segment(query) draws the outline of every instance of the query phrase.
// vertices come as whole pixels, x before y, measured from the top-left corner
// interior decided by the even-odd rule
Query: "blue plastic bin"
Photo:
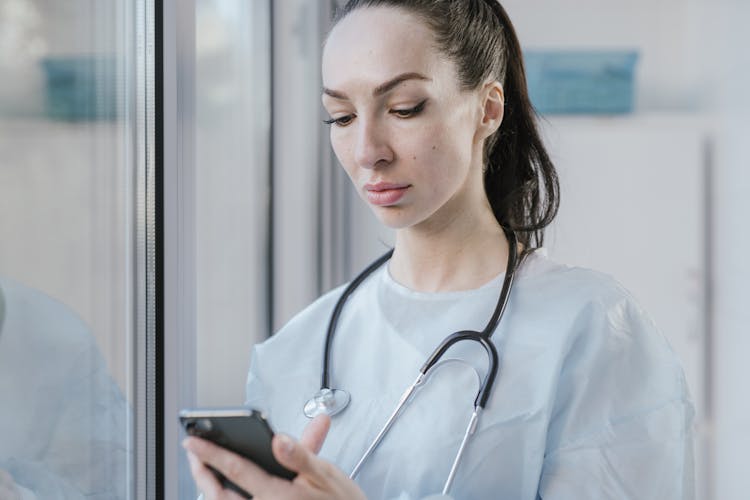
[[[45,77],[45,113],[50,118],[73,121],[111,119],[116,118],[116,96],[115,63],[112,57],[93,55],[46,58],[41,61]]]
[[[635,69],[639,56],[638,51],[541,51],[533,50],[524,53],[530,97],[533,105],[542,114],[622,114],[632,112],[634,107],[635,81]]]

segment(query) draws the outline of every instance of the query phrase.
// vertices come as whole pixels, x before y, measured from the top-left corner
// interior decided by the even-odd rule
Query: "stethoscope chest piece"
[[[325,414],[329,416],[333,416],[345,409],[348,405],[350,401],[350,397],[349,393],[343,390],[339,389],[322,388],[306,403],[303,410],[305,415],[309,418],[313,418],[318,415]]]

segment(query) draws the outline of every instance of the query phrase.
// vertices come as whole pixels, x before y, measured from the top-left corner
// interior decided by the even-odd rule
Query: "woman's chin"
[[[385,226],[390,229],[397,230],[413,226],[417,221],[413,214],[411,213],[403,207],[396,205],[392,206],[370,206],[376,218]]]

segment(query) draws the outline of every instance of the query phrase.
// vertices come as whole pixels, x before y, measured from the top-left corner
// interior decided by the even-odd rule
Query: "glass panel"
[[[0,497],[33,493],[38,499],[115,499],[132,497],[132,375],[134,331],[134,192],[135,168],[133,149],[135,133],[131,116],[134,56],[133,17],[130,2],[102,2],[90,0],[0,0],[0,143],[0,392]]]
[[[270,15],[268,2],[237,0],[196,0],[196,150],[196,180],[197,384],[197,404],[201,406],[242,405],[251,344],[268,336],[268,227],[270,194],[269,171],[270,101]]]

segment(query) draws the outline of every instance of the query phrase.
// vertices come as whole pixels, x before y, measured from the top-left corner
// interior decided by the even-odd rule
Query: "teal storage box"
[[[51,118],[72,121],[112,119],[116,118],[116,82],[114,57],[91,55],[49,58],[45,58],[41,62],[45,78],[45,114]]]
[[[622,114],[632,112],[634,108],[635,82],[635,69],[639,56],[638,51],[540,51],[534,50],[524,52],[529,92],[532,103],[540,114]]]

